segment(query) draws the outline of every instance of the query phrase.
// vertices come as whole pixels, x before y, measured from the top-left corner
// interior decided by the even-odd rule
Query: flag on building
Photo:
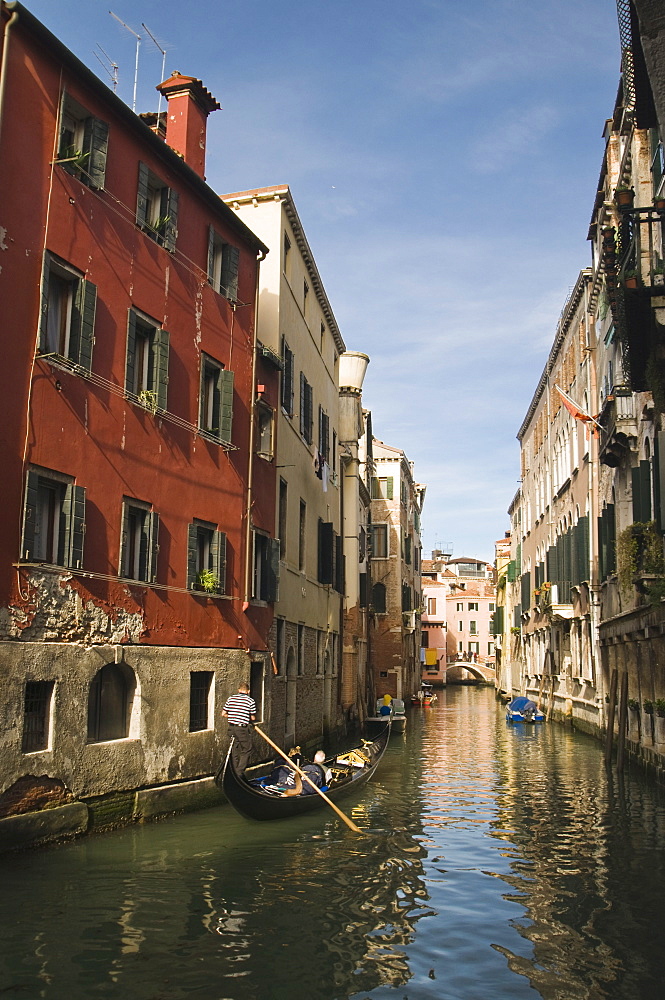
[[[561,398],[563,404],[570,414],[575,418],[584,422],[593,424],[595,428],[602,429],[597,420],[578,406],[559,386],[555,384],[555,388],[558,392]]]

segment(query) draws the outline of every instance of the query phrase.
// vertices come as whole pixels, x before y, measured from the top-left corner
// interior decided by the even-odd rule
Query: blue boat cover
[[[522,712],[528,707],[530,708],[537,709],[536,703],[526,697],[518,697],[511,701],[508,707],[511,711]]]

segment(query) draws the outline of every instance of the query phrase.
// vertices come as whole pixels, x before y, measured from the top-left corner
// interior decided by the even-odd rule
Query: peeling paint
[[[4,226],[0,226],[0,250],[5,251],[9,249],[5,241],[7,234],[7,230]]]
[[[200,345],[202,337],[201,332],[201,321],[203,310],[203,298],[201,285],[197,289],[195,300],[195,331],[196,329],[195,344]]]
[[[74,587],[60,576],[36,571],[31,573],[27,583],[30,598],[23,607],[14,606],[0,609],[0,639],[18,639],[22,641],[53,641],[80,642],[90,645],[105,643],[139,643],[144,631],[143,613],[131,613],[118,608],[112,615],[91,600],[85,601]]]

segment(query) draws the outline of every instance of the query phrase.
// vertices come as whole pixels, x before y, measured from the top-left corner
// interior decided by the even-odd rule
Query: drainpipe
[[[251,515],[253,499],[254,433],[256,402],[256,365],[259,301],[259,287],[260,263],[265,259],[266,253],[262,251],[257,255],[257,262],[254,307],[254,323],[252,357],[252,372],[249,445],[247,487],[246,524],[246,558],[243,603],[243,612],[247,611],[250,603],[251,591],[250,583],[252,566],[251,555]]]
[[[6,24],[4,32],[2,55],[2,63],[0,69],[0,139],[2,132],[2,127],[4,115],[4,106],[6,83],[8,72],[8,53],[10,36],[10,32],[15,23],[18,19],[19,15],[18,11],[14,9],[11,14]],[[6,4],[8,10],[11,4]]]

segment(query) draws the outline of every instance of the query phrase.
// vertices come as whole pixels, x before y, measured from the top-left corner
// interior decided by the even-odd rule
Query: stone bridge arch
[[[449,669],[457,667],[465,669],[478,679],[486,683],[494,683],[496,674],[494,668],[483,664],[459,660],[448,662],[445,667],[446,675]]]

